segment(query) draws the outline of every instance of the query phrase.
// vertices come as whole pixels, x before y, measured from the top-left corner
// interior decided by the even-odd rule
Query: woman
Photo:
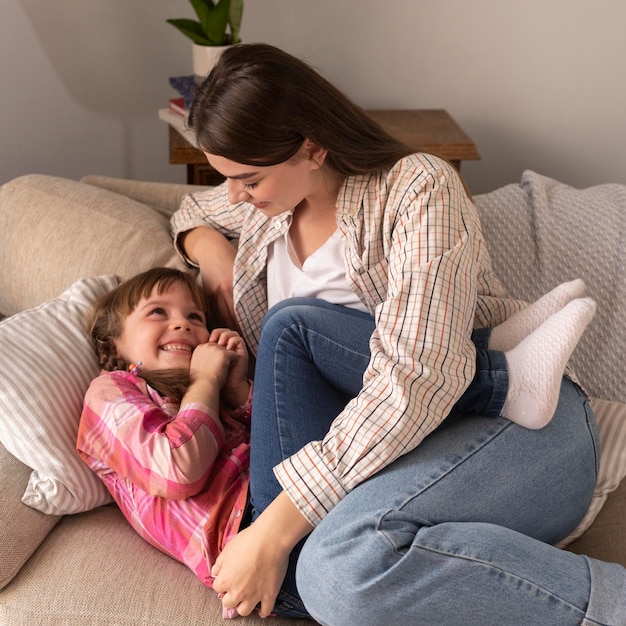
[[[584,515],[595,485],[597,458],[595,422],[584,394],[569,377],[558,382],[558,406],[550,424],[538,432],[524,429],[504,418],[450,414],[477,369],[471,329],[482,330],[481,340],[488,346],[489,330],[522,308],[521,303],[505,299],[491,268],[477,214],[454,169],[435,156],[416,154],[387,135],[360,110],[306,64],[268,45],[241,45],[228,50],[200,88],[189,121],[210,164],[228,179],[220,189],[187,197],[172,222],[176,244],[187,260],[200,268],[204,289],[222,301],[222,315],[234,318],[257,359],[252,430],[251,487],[254,523],[234,537],[212,571],[224,605],[246,615],[260,603],[261,616],[273,610],[285,614],[307,614],[326,624],[501,623],[579,623],[586,617],[616,624],[625,602],[617,590],[626,580],[624,569],[565,553],[545,544],[565,537]],[[573,311],[575,336],[594,312],[586,301]]]

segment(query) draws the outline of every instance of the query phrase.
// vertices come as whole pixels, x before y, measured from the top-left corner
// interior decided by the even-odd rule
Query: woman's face
[[[305,140],[299,151],[291,158],[285,162],[269,166],[254,166],[241,164],[220,156],[205,153],[210,165],[228,179],[228,200],[233,204],[247,202],[268,216],[276,216],[288,211],[292,211],[306,198],[310,198],[319,192],[320,177],[319,171],[324,159],[313,158],[309,146]]]
[[[199,344],[208,342],[209,335],[203,310],[199,309],[185,288],[180,283],[174,282],[166,292],[160,293],[154,289],[148,298],[141,298],[134,310],[124,320],[122,333],[114,342],[119,356],[127,363],[135,363],[142,362],[142,368],[148,370],[159,370],[175,368],[189,369],[193,351]]]

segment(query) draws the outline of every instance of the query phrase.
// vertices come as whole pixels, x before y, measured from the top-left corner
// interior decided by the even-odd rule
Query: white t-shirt
[[[271,244],[268,251],[267,276],[268,303],[270,307],[283,300],[292,297],[309,297],[322,299],[328,302],[345,306],[366,312],[367,310],[351,288],[346,278],[344,250],[344,240],[336,229],[326,242],[301,264],[293,249],[289,235],[289,231]]]

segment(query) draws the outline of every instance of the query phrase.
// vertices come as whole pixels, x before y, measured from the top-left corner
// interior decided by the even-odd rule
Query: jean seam
[[[464,560],[485,568],[485,569],[499,572],[507,576],[511,580],[516,580],[530,586],[534,589],[543,593],[548,598],[553,598],[570,609],[579,612],[582,620],[585,617],[586,609],[582,609],[533,581],[510,572],[488,561],[443,549],[422,544],[416,542],[412,545],[416,548],[440,555]]]

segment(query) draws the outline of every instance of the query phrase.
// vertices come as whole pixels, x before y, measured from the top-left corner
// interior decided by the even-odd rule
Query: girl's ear
[[[321,168],[325,161],[328,151],[320,146],[318,144],[307,138],[305,139],[302,146],[304,153],[308,158],[310,160],[314,162],[317,168]]]

